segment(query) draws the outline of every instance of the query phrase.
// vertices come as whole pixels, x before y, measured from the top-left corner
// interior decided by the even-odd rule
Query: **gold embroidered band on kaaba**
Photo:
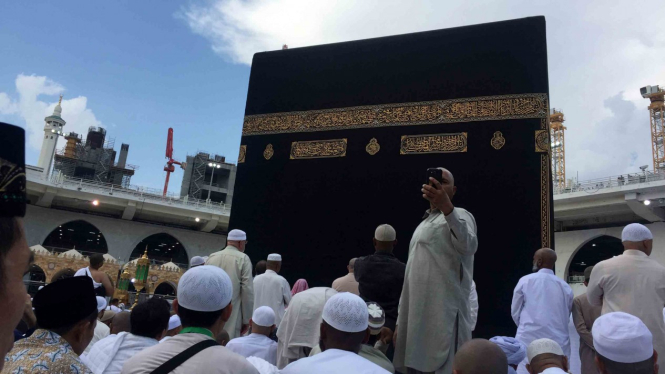
[[[406,135],[401,137],[400,154],[404,155],[409,154],[447,153],[467,152],[467,132],[462,133],[442,134]]]
[[[546,94],[520,94],[462,99],[396,104],[388,104],[296,112],[277,113],[245,116],[243,128],[243,136],[285,133],[322,131],[377,127],[421,125],[447,123],[512,119],[546,118],[548,114],[548,100]]]
[[[347,144],[347,138],[342,139],[321,140],[313,141],[301,141],[293,142],[291,148],[290,159],[306,159],[323,158],[342,157],[346,156]]]

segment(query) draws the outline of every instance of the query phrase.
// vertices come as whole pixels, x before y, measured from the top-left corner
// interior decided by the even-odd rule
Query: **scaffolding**
[[[657,86],[647,86],[640,89],[642,97],[650,99],[650,104],[648,108],[650,121],[652,150],[654,172],[665,170],[665,150],[664,146],[665,136],[665,91]]]
[[[553,108],[549,116],[550,126],[551,154],[553,186],[555,190],[561,190],[565,189],[566,185],[565,160],[565,133],[566,127],[562,125],[565,120],[563,113]]]
[[[90,127],[85,142],[79,134],[72,132],[65,136],[67,142],[64,148],[56,151],[54,159],[54,170],[67,177],[106,183],[118,184],[123,187],[128,187],[137,167],[133,165],[120,165],[115,163],[116,153],[114,149],[115,138],[106,138],[106,130],[100,127]],[[123,148],[121,152],[127,152],[128,148]]]
[[[210,154],[205,152],[199,152],[193,157],[192,172],[192,178],[190,183],[191,187],[189,196],[197,199],[201,199],[202,187],[205,182],[205,175],[207,164],[210,158]]]

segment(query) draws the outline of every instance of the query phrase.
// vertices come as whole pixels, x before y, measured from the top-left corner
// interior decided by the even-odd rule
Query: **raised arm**
[[[242,325],[248,325],[253,312],[254,295],[253,288],[252,265],[249,257],[245,256],[242,266],[241,273],[240,287],[242,320]]]

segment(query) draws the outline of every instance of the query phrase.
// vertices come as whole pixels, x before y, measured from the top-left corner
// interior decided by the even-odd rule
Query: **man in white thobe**
[[[264,274],[258,275],[254,280],[254,306],[255,310],[260,307],[265,306],[272,308],[275,314],[275,324],[278,328],[285,313],[286,308],[291,300],[291,289],[287,280],[278,274],[281,268],[282,258],[280,254],[269,254],[267,261],[266,270]]]
[[[188,349],[196,350],[195,354],[170,371],[173,374],[258,374],[257,370],[243,357],[214,342],[215,338],[231,315],[233,290],[232,281],[224,271],[214,266],[203,265],[195,267],[185,272],[179,280],[176,298],[173,302],[173,309],[180,316],[183,328],[179,334],[164,342],[157,344],[138,353],[124,363],[122,374],[151,374],[159,367]],[[202,342],[212,345],[210,347],[200,346]]]
[[[568,330],[568,323],[571,312],[574,295],[569,285],[561,279],[554,275],[554,267],[557,257],[555,252],[548,248],[542,248],[535,252],[533,259],[533,269],[535,273],[522,277],[515,288],[512,301],[511,312],[512,318],[518,327],[515,338],[528,346],[532,341],[543,338],[551,339],[559,345],[567,357],[570,357],[570,342]],[[528,363],[525,359],[518,367],[517,373],[527,374],[526,365]]]
[[[110,329],[108,325],[99,321],[104,314],[107,303],[104,297],[96,296],[97,303],[98,317],[98,321],[95,327],[92,339],[84,351],[84,355],[85,354],[89,353],[93,345],[100,340],[105,338],[110,335]]]
[[[233,286],[233,292],[232,303],[233,307],[231,316],[224,327],[231,339],[239,336],[247,330],[249,326],[249,320],[253,311],[254,295],[253,287],[252,266],[251,261],[248,256],[244,253],[247,242],[247,237],[245,232],[237,229],[229,232],[227,238],[227,247],[220,251],[211,254],[205,264],[216,266],[224,270],[231,279]]]
[[[347,292],[342,292],[331,297],[326,303],[323,309],[322,316],[323,321],[320,326],[320,347],[323,352],[311,357],[303,358],[286,366],[280,373],[285,374],[337,374],[341,373],[348,374],[389,374],[386,370],[366,359],[358,355],[362,342],[369,338],[370,332],[368,321],[368,308],[366,303],[357,295]]]
[[[156,345],[166,332],[169,319],[170,307],[165,300],[153,298],[139,304],[131,311],[131,332],[122,332],[116,335],[111,335],[97,342],[86,356],[82,356],[82,360],[94,374],[120,374],[125,361],[147,348]]]
[[[423,197],[430,202],[430,209],[414,233],[410,243],[404,283],[399,305],[394,362],[396,370],[406,373],[430,372],[451,373],[454,356],[458,348],[471,339],[469,298],[473,275],[473,263],[477,245],[475,218],[467,211],[453,206],[451,201],[456,191],[452,174],[446,169],[441,168],[440,180],[429,177],[429,184],[422,187]]]
[[[587,290],[588,301],[591,305],[602,306],[601,313],[624,312],[640,318],[653,334],[653,345],[658,354],[658,363],[661,368],[665,368],[665,325],[662,312],[665,302],[665,268],[649,257],[652,252],[653,236],[648,228],[640,224],[630,224],[625,227],[622,233],[622,239],[624,250],[622,255],[598,263],[593,269]]]
[[[251,357],[257,357],[266,361],[272,365],[276,365],[278,344],[269,337],[276,327],[275,324],[276,317],[274,311],[269,306],[261,306],[255,310],[251,320],[252,332],[249,336],[239,337],[231,340],[226,344],[226,348],[246,358]]]
[[[319,344],[320,325],[322,320],[322,312],[327,300],[337,293],[334,289],[325,287],[314,287],[294,295],[277,332],[278,344],[278,348],[277,367],[281,369],[290,363],[302,358],[307,357],[313,348]]]

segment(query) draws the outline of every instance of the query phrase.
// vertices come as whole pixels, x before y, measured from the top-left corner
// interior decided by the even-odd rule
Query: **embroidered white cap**
[[[527,352],[528,362],[531,363],[532,359],[540,354],[544,354],[548,353],[557,355],[564,356],[564,352],[558,343],[550,339],[544,338],[532,341],[527,348]]]
[[[234,241],[238,241],[247,240],[247,237],[245,232],[241,230],[235,229],[229,232],[227,236],[227,240]]]
[[[282,258],[280,254],[272,253],[274,254],[269,254],[267,260],[270,261],[282,261]]]
[[[342,292],[331,297],[326,303],[323,310],[322,317],[325,322],[332,327],[340,331],[352,333],[363,331],[368,328],[368,308],[366,303],[357,295],[347,292]]]
[[[168,330],[172,330],[180,326],[181,326],[181,320],[179,316],[177,315],[172,315],[169,320],[168,326]]]
[[[230,303],[233,293],[233,287],[230,279],[226,272],[217,266],[205,265],[201,265],[190,269],[183,274],[178,284],[177,297],[178,304],[187,309],[195,311],[206,312],[218,311],[226,307]]]
[[[383,224],[378,226],[375,232],[374,238],[378,241],[391,242],[396,239],[396,231],[391,225],[387,224]]]
[[[650,240],[654,238],[650,230],[645,226],[641,224],[637,223],[633,223],[624,227],[622,234],[622,242],[628,241],[635,242]]]
[[[275,314],[272,308],[267,306],[261,306],[254,311],[252,317],[252,321],[256,324],[260,326],[267,327],[271,326],[275,324]]]
[[[593,343],[597,353],[606,358],[613,361],[623,363],[636,363],[644,361],[652,357],[654,352],[652,334],[647,327],[638,317],[622,312],[611,312],[603,315],[596,319],[592,328]]]
[[[190,263],[190,267],[198,266],[206,264],[205,263],[205,261],[203,257],[199,256],[195,256],[191,258]]]

